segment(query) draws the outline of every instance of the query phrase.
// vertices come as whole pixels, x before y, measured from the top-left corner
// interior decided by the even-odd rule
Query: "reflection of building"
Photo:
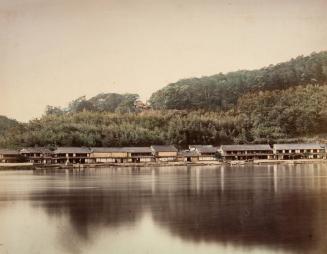
[[[89,229],[95,229],[114,241],[119,240],[120,245],[126,245],[126,235],[124,231],[126,227],[136,227],[130,234],[133,238],[136,232],[141,237],[150,232],[159,233],[160,246],[170,247],[171,242],[177,240],[188,245],[192,243],[209,247],[198,253],[207,253],[211,251],[218,253],[227,253],[237,248],[242,252],[273,253],[325,253],[326,247],[325,235],[327,222],[326,209],[327,209],[326,180],[322,177],[313,177],[321,168],[323,176],[326,168],[324,164],[317,164],[317,170],[308,171],[307,165],[278,165],[274,167],[265,165],[245,167],[203,167],[157,169],[145,168],[140,171],[127,167],[123,171],[117,170],[108,173],[108,169],[98,169],[91,172],[92,181],[96,181],[97,188],[53,188],[53,181],[38,181],[44,191],[41,196],[37,189],[29,197],[34,200],[31,206],[39,212],[46,212],[50,219],[44,220],[51,227],[58,227],[58,215],[61,218],[59,232],[63,227],[71,229],[68,234],[73,235],[76,241],[68,241],[63,237],[56,239],[70,253],[77,241],[87,244],[90,253],[95,253],[105,243],[96,241]],[[85,171],[61,179],[71,186],[85,186]],[[107,251],[116,252],[111,241],[107,241]],[[183,251],[187,253],[188,248],[183,249],[178,246],[178,253]],[[46,171],[39,171],[35,174],[50,174]],[[148,214],[153,221],[143,220]],[[316,195],[305,195],[312,192]],[[134,172],[137,179],[132,178]],[[311,181],[316,181],[314,187]],[[217,245],[220,249],[214,250]],[[318,188],[320,182],[323,184]]]
[[[46,148],[42,147],[33,147],[29,148],[25,148],[21,150],[20,149],[20,154],[24,156],[29,162],[37,164],[51,164],[53,152]]]
[[[0,149],[0,163],[12,163],[21,162],[22,160],[20,153],[16,150],[4,149]]]
[[[260,144],[258,145],[222,145],[219,150],[221,154],[225,160],[244,160],[263,159],[273,159],[273,149],[268,145],[264,144]]]
[[[273,146],[273,150],[276,157],[276,159],[321,159],[326,157],[326,153],[325,146],[321,144],[274,144]]]
[[[90,154],[91,152],[89,148],[83,147],[59,147],[53,152],[54,154],[54,163],[86,163],[90,162]]]
[[[212,146],[213,145],[190,145],[189,147],[190,151],[196,151],[194,152],[198,153],[198,157],[200,161],[209,161],[216,160],[217,152],[217,148]]]
[[[152,145],[151,147],[152,153],[157,161],[176,161],[177,159],[177,153],[178,151],[175,146],[171,145]]]
[[[93,162],[99,163],[110,162],[116,163],[133,162],[151,162],[153,159],[152,150],[148,147],[95,147],[91,149],[92,152],[90,157],[91,157]]]

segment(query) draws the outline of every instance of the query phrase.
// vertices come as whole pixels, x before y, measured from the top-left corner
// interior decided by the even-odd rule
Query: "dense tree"
[[[7,118],[9,117],[3,116],[0,115],[0,135],[2,135],[9,129],[13,127],[18,125],[19,123],[15,120],[11,119]]]
[[[110,112],[130,113],[135,111],[134,103],[140,96],[136,94],[126,94],[106,93],[101,93],[87,100],[86,96],[82,96],[70,102],[68,107],[66,111],[68,113],[75,113],[85,111]]]
[[[60,115],[64,114],[64,110],[63,110],[59,107],[58,107],[47,105],[45,110],[45,114],[48,115]]]
[[[225,112],[169,110],[138,113],[125,113],[91,112],[87,111],[65,114],[54,114],[46,115],[39,119],[33,120],[26,124],[19,124],[7,129],[4,135],[0,136],[0,147],[43,146],[139,146],[155,144],[174,144],[184,149],[188,144],[211,144],[215,145],[233,143],[264,143],[294,141],[306,138],[310,138],[326,133],[327,119],[327,86],[308,85],[282,90],[267,91],[247,94],[241,97],[234,108]]]
[[[174,144],[184,149],[188,144],[211,144],[215,145],[233,143],[256,143],[293,142],[303,140],[313,140],[327,135],[327,52],[312,53],[309,57],[300,56],[288,62],[252,71],[241,71],[207,77],[182,80],[174,84],[169,85],[153,94],[150,101],[155,109],[147,112],[137,112],[134,105],[139,96],[135,94],[129,94],[103,93],[89,99],[84,96],[78,98],[70,103],[66,109],[47,106],[45,115],[28,123],[20,123],[0,116],[0,147],[47,146],[139,146],[155,144]]]
[[[150,101],[151,105],[156,109],[178,109],[195,110],[200,109],[211,110],[226,110],[234,107],[238,99],[246,93],[268,90],[281,90],[296,86],[310,84],[318,84],[322,85],[327,83],[327,52],[322,52],[318,53],[314,53],[306,57],[300,56],[287,62],[274,65],[257,70],[250,71],[242,70],[225,74],[219,74],[207,77],[184,79],[169,85],[152,94]]]

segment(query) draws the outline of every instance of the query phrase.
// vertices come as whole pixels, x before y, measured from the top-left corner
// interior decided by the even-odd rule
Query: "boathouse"
[[[27,161],[36,164],[51,164],[52,162],[52,160],[53,152],[47,148],[43,147],[31,147],[29,148],[24,148],[20,150],[20,154],[25,157]]]
[[[85,147],[58,147],[53,153],[53,159],[54,163],[60,163],[58,164],[66,163],[64,164],[75,163],[81,163],[81,164],[90,162],[90,156],[91,152],[89,148]]]
[[[7,149],[0,149],[0,163],[12,163],[23,162],[24,160],[24,158],[20,155],[19,151],[15,150]]]
[[[95,147],[91,148],[91,153],[90,157],[93,163],[119,163],[128,162],[128,153],[121,148],[117,147]]]
[[[195,162],[199,160],[199,154],[195,151],[185,150],[183,151],[179,151],[178,154],[178,161],[189,162]]]
[[[274,159],[273,150],[269,145],[265,144],[252,144],[250,145],[222,145],[219,150],[220,153],[224,160],[250,160],[269,159]]]
[[[217,147],[213,147],[212,145],[190,145],[189,148],[190,151],[195,151],[198,155],[198,156],[199,161],[212,161],[217,159],[217,155],[218,151]]]
[[[151,162],[153,159],[152,150],[148,147],[93,147],[95,148],[91,148],[91,153],[90,157],[92,161],[92,162],[99,163],[115,163],[138,162]]]
[[[151,147],[152,153],[156,161],[177,161],[177,156],[178,151],[175,146],[171,145],[152,145]]]
[[[275,156],[276,159],[282,159],[280,160],[287,159],[321,159],[326,158],[326,149],[325,145],[321,144],[313,144],[303,143],[301,144],[275,144],[273,145],[273,149]]]
[[[154,161],[154,157],[152,153],[152,151],[150,147],[127,147],[128,155],[132,162],[149,162]]]

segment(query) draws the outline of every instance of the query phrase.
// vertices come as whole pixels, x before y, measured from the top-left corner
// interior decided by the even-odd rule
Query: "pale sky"
[[[253,69],[288,60],[301,54],[307,55],[314,51],[327,50],[327,0],[163,0],[0,0],[0,114],[23,121],[27,121],[43,114],[46,105],[65,106],[72,100],[84,94],[89,98],[101,92],[138,93],[144,100],[149,98],[151,93],[170,83],[183,78],[198,77],[242,69]]]

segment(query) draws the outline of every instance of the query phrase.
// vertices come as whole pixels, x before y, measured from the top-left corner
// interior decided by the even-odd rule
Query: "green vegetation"
[[[242,70],[225,74],[219,74],[207,77],[186,79],[171,84],[154,93],[150,99],[151,105],[156,109],[178,109],[195,110],[202,109],[212,111],[223,110],[227,110],[234,107],[237,102],[238,98],[249,92],[253,92],[269,90],[284,89],[295,86],[311,84],[323,84],[327,83],[327,52],[314,53],[306,57],[300,56],[287,62],[252,71]]]
[[[215,145],[233,143],[270,143],[303,141],[302,139],[314,139],[327,133],[327,51],[307,57],[299,57],[288,62],[255,71],[241,71],[197,79],[182,80],[168,86],[153,94],[150,101],[155,109],[147,112],[136,112],[134,105],[139,96],[135,94],[100,94],[88,100],[83,96],[70,103],[66,109],[48,106],[44,116],[25,124],[16,122],[5,118],[0,118],[0,127],[2,126],[0,134],[0,147],[49,146],[137,146],[156,144],[174,144],[182,148],[190,144],[211,144]]]
[[[67,113],[76,113],[84,111],[97,112],[109,112],[128,113],[135,112],[134,102],[140,97],[136,94],[126,94],[106,93],[102,93],[87,100],[85,96],[82,96],[70,102],[68,107],[64,109],[57,107],[47,105],[46,110],[46,115],[61,115]]]
[[[16,120],[10,119],[5,116],[1,116],[0,114],[0,137],[2,134],[3,136],[5,132],[6,133],[7,130],[13,127],[18,125],[19,124]]]
[[[10,129],[0,139],[0,145],[8,147],[31,146],[37,145],[42,146],[52,145],[69,146],[138,146],[154,144],[174,144],[180,147],[185,147],[189,144],[206,144],[247,143],[293,141],[300,137],[318,134],[326,131],[327,117],[327,86],[308,85],[304,87],[300,86],[281,91],[269,91],[246,95],[240,98],[235,108],[227,112],[183,111],[153,111],[141,113],[124,113],[88,112],[70,113],[59,115],[46,115],[39,119],[33,120],[26,124],[22,124]]]
[[[211,143],[230,142],[228,135],[237,131],[233,129],[239,124],[233,122],[238,120],[234,117],[221,116],[219,113],[209,113],[193,112],[189,114],[182,112],[167,111],[163,112],[151,112],[140,114],[133,113],[129,114],[90,112],[84,112],[61,115],[49,115],[9,130],[5,136],[0,139],[0,145],[5,146],[14,147],[40,145],[38,146],[51,145],[74,146],[128,146],[133,145],[137,146],[155,144],[173,143],[181,146],[191,143]],[[220,130],[222,133],[215,133]]]

